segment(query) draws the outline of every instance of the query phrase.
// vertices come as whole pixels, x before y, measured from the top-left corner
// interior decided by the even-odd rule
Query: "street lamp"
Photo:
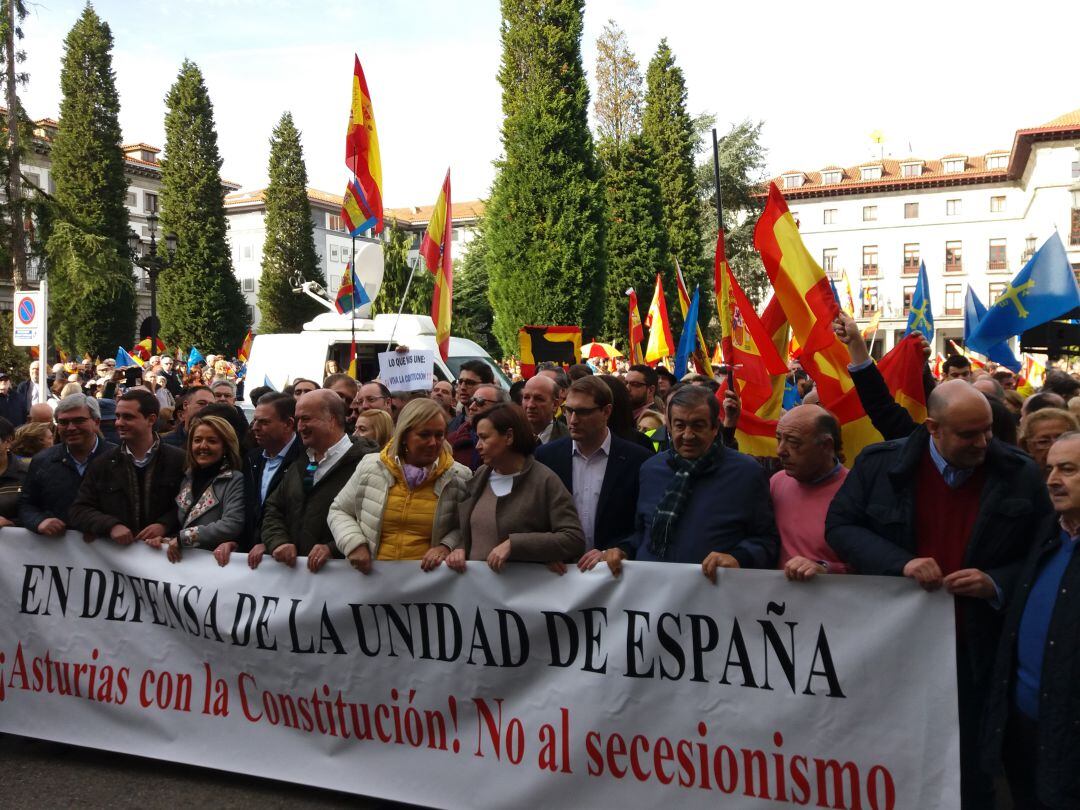
[[[158,274],[171,266],[176,250],[177,238],[174,233],[165,234],[166,256],[157,255],[156,228],[158,217],[152,211],[147,217],[147,224],[150,236],[149,248],[144,256],[141,252],[142,242],[140,236],[134,230],[130,231],[129,240],[133,263],[145,271],[148,277],[151,300],[150,336],[151,342],[150,354],[157,352],[158,324],[156,302]]]

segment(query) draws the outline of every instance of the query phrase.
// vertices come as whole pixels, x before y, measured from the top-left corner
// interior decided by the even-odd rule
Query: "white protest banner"
[[[424,350],[410,350],[406,352],[380,352],[378,356],[380,370],[379,377],[388,390],[395,392],[430,391],[433,385],[434,355],[432,351]]]
[[[958,745],[952,600],[943,593],[926,594],[908,579],[826,576],[806,584],[787,583],[780,572],[721,571],[714,586],[692,565],[629,563],[618,581],[602,570],[558,576],[539,565],[515,564],[499,575],[474,562],[460,575],[443,567],[425,575],[416,563],[378,563],[366,578],[339,560],[313,575],[301,564],[290,570],[268,558],[253,573],[239,554],[221,569],[207,552],[189,551],[176,566],[146,546],[120,548],[104,540],[85,545],[74,533],[59,541],[5,527],[0,552],[0,731],[257,775],[437,807],[713,807],[958,808]]]

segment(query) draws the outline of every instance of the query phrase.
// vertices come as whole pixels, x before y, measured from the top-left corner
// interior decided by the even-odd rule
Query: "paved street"
[[[208,769],[168,764],[160,761],[0,734],[0,800],[6,809],[77,806],[81,807],[154,808],[175,807],[179,799],[187,806],[206,806],[225,809],[247,808],[300,810],[330,808],[406,808],[410,806],[253,777],[244,777]]]

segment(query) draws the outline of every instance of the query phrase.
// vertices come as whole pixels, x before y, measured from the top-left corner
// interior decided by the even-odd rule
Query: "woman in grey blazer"
[[[231,425],[220,416],[204,416],[193,419],[187,439],[187,472],[176,499],[180,529],[175,537],[163,539],[171,562],[180,562],[183,547],[211,550],[219,565],[226,566],[244,534],[246,513],[244,481],[237,437]]]

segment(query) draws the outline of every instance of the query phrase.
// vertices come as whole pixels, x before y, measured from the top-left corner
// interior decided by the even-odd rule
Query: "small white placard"
[[[379,353],[380,380],[392,392],[430,391],[433,385],[434,352],[426,350],[411,350],[401,353],[394,351]]]

